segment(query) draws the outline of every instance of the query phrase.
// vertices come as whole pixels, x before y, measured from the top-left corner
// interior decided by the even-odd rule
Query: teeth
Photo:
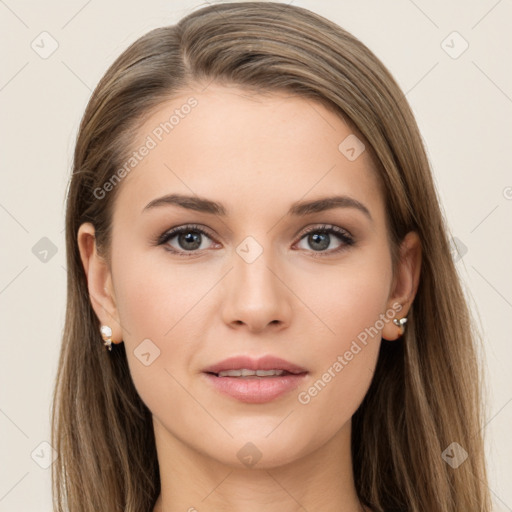
[[[242,369],[238,370],[228,370],[219,372],[218,375],[220,377],[239,377],[256,376],[260,377],[273,376],[277,376],[281,375],[286,372],[283,370],[257,370]]]

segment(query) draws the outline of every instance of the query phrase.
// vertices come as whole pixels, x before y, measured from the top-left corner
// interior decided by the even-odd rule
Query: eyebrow
[[[348,196],[343,196],[336,195],[308,201],[300,201],[293,203],[287,213],[290,216],[303,216],[336,208],[353,208],[360,211],[372,221],[373,219],[368,208],[360,202],[355,199]],[[144,207],[142,213],[157,207],[172,205],[178,206],[187,209],[205,213],[217,215],[225,217],[228,214],[226,208],[220,203],[204,198],[197,196],[191,196],[179,194],[169,194],[153,200]]]

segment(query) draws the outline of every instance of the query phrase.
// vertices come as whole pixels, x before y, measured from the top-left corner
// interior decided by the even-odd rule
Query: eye
[[[166,245],[166,249],[174,253],[185,256],[188,256],[192,254],[182,254],[185,253],[191,253],[200,251],[208,248],[203,243],[205,238],[212,240],[209,233],[204,229],[196,225],[184,225],[170,230],[161,235],[157,241],[157,245]],[[177,247],[171,243],[175,238],[176,240]]]
[[[313,249],[313,251],[319,254],[313,254],[313,256],[322,256],[340,252],[355,243],[354,238],[345,230],[336,226],[324,224],[320,226],[312,227],[302,234],[300,241],[305,240]],[[338,245],[330,250],[325,251],[331,244],[333,236],[338,240]]]
[[[204,228],[194,224],[190,224],[173,228],[160,235],[156,241],[156,245],[164,245],[165,249],[179,256],[192,256],[201,251],[209,248],[213,245],[204,244],[205,239],[213,240],[213,236]],[[349,246],[354,245],[355,241],[351,235],[345,230],[336,226],[323,224],[325,225],[315,226],[302,233],[299,243],[305,240],[312,248],[315,257],[329,255],[345,250]],[[339,241],[336,247],[326,251],[333,241],[332,236]],[[308,248],[298,247],[301,249],[309,250]]]

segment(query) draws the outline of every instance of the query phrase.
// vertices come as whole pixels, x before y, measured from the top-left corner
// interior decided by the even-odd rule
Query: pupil
[[[200,234],[198,233],[188,232],[189,233],[181,234],[180,237],[180,244],[183,248],[190,249],[195,249],[199,248],[200,244]],[[189,245],[191,244],[192,246]]]
[[[314,248],[316,244],[316,248],[320,250],[328,248],[329,244],[329,235],[325,233],[320,234],[316,233],[312,235],[310,235],[310,240],[315,241],[312,245]]]

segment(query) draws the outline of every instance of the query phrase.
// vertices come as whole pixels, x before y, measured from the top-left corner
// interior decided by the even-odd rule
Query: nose
[[[290,324],[292,312],[292,306],[291,302],[293,295],[286,283],[286,272],[280,271],[275,259],[271,257],[270,250],[265,250],[253,261],[245,259],[236,252],[233,253],[233,268],[224,281],[224,292],[222,298],[222,316],[225,324],[233,328],[242,329],[244,328],[253,333],[262,331],[266,329],[279,330],[285,328]]]

